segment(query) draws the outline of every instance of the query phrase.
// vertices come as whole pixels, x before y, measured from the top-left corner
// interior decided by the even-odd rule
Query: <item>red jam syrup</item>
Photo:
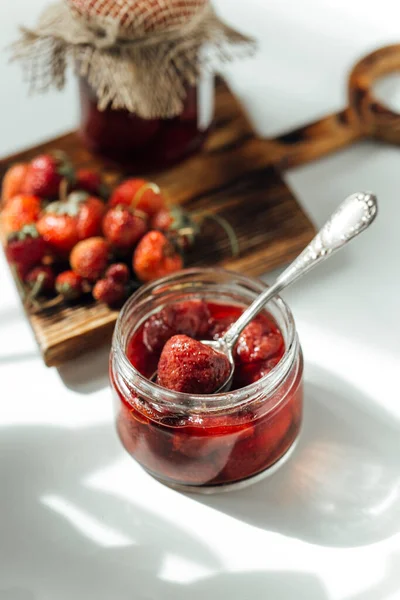
[[[151,474],[171,484],[198,486],[212,486],[228,484],[254,476],[271,466],[285,454],[297,437],[301,422],[302,398],[301,368],[283,381],[276,391],[276,397],[260,398],[247,406],[226,410],[222,412],[188,416],[171,407],[171,412],[158,412],[146,401],[134,395],[125,399],[117,389],[118,414],[117,425],[119,435],[126,450]],[[151,377],[156,369],[163,345],[172,335],[184,333],[196,339],[216,339],[244,312],[242,308],[232,305],[194,301],[180,303],[166,309],[166,315],[161,312],[151,317],[134,333],[127,346],[127,356],[134,367],[145,377]],[[265,312],[255,319],[242,334],[235,351],[235,376],[232,389],[240,389],[258,380],[272,370],[280,361],[285,351],[283,336],[272,316]],[[282,400],[271,410],[266,409],[266,403],[273,406],[277,398]]]
[[[188,90],[183,112],[178,117],[167,119],[155,119],[149,120],[143,119],[125,110],[114,110],[110,108],[100,111],[97,106],[97,98],[85,80],[81,78],[80,87],[81,121],[80,132],[86,144],[91,150],[116,161],[144,171],[168,167],[195,152],[201,147],[208,133],[208,129],[202,130],[199,126],[198,112],[200,111],[197,88],[192,88]]]

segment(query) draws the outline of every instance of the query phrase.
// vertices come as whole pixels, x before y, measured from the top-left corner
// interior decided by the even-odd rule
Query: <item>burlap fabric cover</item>
[[[208,0],[66,0],[49,6],[42,15],[35,29],[22,28],[22,36],[13,46],[13,58],[22,62],[31,91],[44,91],[51,87],[61,89],[64,85],[67,64],[72,64],[78,75],[85,77],[97,95],[99,108],[127,109],[146,119],[174,117],[182,112],[187,86],[196,83],[203,69],[218,68],[218,64],[241,54],[250,54],[255,48],[255,42],[223,23],[216,14]]]

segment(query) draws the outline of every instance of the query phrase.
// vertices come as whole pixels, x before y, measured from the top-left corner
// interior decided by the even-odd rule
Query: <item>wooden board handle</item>
[[[373,90],[373,85],[376,79],[383,76],[400,70],[400,43],[379,49],[364,58],[356,64],[349,78],[349,97],[350,107],[353,113],[355,121],[354,126],[360,128],[365,136],[370,136],[394,144],[400,144],[400,115],[394,112],[376,99]]]
[[[382,48],[366,56],[355,65],[350,75],[348,85],[349,107],[338,113],[328,116],[273,139],[264,140],[266,154],[270,159],[272,164],[282,170],[304,164],[345,147],[362,138],[371,137],[395,144],[400,144],[400,115],[395,113],[375,98],[373,91],[373,84],[376,79],[386,74],[400,70],[400,44]]]

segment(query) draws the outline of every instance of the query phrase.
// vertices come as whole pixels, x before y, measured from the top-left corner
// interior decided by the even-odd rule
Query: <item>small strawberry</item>
[[[85,279],[94,282],[101,278],[107,267],[110,256],[110,247],[108,242],[102,237],[93,237],[79,242],[73,249],[70,256],[70,263],[73,271]]]
[[[116,283],[124,285],[124,284],[128,283],[130,276],[129,270],[127,266],[123,263],[116,263],[109,266],[105,274],[105,278],[113,280]]]
[[[102,302],[110,306],[115,306],[120,303],[125,299],[126,295],[126,289],[124,285],[110,278],[105,278],[97,281],[93,289],[93,296],[97,301]]]
[[[88,193],[95,196],[103,196],[105,193],[105,187],[102,181],[101,175],[96,171],[92,169],[87,168],[77,169],[76,175],[76,179],[73,186],[74,190],[86,191]]]
[[[27,172],[29,166],[28,163],[18,163],[11,166],[6,172],[3,179],[2,186],[2,190],[1,197],[3,202],[6,203],[13,197],[22,193]]]
[[[105,210],[105,206],[101,200],[95,197],[89,195],[85,192],[72,192],[68,197],[66,201],[60,201],[54,202],[48,205],[41,215],[37,225],[39,232],[53,249],[55,251],[61,254],[68,254],[77,243],[81,240],[99,235],[101,231],[101,226],[102,220]]]
[[[54,290],[55,278],[54,273],[51,267],[47,265],[43,265],[34,268],[29,272],[25,278],[25,281],[30,288],[35,291],[35,296],[52,293]]]
[[[172,225],[174,221],[173,215],[171,214],[171,210],[167,208],[163,208],[155,214],[152,218],[150,224],[152,229],[163,231],[168,231]]]
[[[34,223],[38,220],[41,209],[41,201],[39,197],[25,194],[20,194],[10,199],[0,214],[0,220],[3,231],[6,235],[16,232],[26,225]]]
[[[183,268],[183,259],[174,246],[162,232],[154,231],[149,231],[142,239],[139,243],[133,255],[133,269],[139,279],[144,282],[148,282],[178,271]]]
[[[77,217],[77,229],[79,240],[81,240],[96,236],[101,234],[101,225],[106,209],[105,205],[99,198],[92,196],[87,196],[84,199],[82,194],[78,194],[74,201],[72,194],[68,198],[69,202],[73,201],[79,206]]]
[[[165,344],[158,365],[158,376],[157,383],[161,386],[174,391],[195,394],[212,394],[224,383],[229,376],[231,367],[228,358],[223,354],[185,335],[176,335]]]
[[[34,225],[25,226],[25,227],[17,233],[13,233],[8,238],[5,251],[8,262],[15,267],[20,278],[23,279],[30,270],[35,266],[40,264],[46,253],[47,246],[43,238],[38,233]]]
[[[154,215],[151,221],[151,228],[165,232],[170,232],[173,236],[176,243],[181,250],[186,250],[195,244],[196,238],[200,232],[201,221],[197,222],[187,211],[178,206],[174,206],[169,208],[163,208]]]
[[[57,276],[55,284],[56,291],[64,297],[67,301],[75,300],[81,296],[83,292],[83,282],[82,277],[72,271],[64,271]]]
[[[133,209],[137,209],[145,213],[150,218],[166,206],[165,198],[156,184],[140,179],[128,179],[115,188],[109,203],[111,207],[113,207],[121,204],[129,207]]]
[[[74,171],[72,165],[64,153],[58,151],[51,154],[46,154],[40,155],[31,161],[26,176],[24,186],[24,193],[33,194],[45,198],[52,198],[58,195],[61,182],[64,179],[72,182],[74,178]]]
[[[147,220],[145,214],[122,205],[117,206],[109,209],[104,218],[103,223],[103,232],[107,240],[114,246],[121,249],[131,249],[147,231]]]

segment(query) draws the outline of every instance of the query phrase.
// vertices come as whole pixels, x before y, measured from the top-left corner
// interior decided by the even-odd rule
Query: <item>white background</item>
[[[367,141],[308,166],[290,171],[285,178],[318,226],[347,194],[366,189],[379,194],[381,215],[371,230],[327,264],[285,294],[295,314],[306,358],[306,409],[303,436],[293,459],[274,476],[245,491],[205,499],[177,494],[147,477],[121,449],[112,426],[111,396],[107,387],[107,348],[57,370],[44,368],[3,259],[0,272],[0,600],[137,600],[224,599],[387,600],[400,597],[400,399],[398,375],[400,363],[400,204],[399,197],[400,149]],[[219,0],[216,4],[229,22],[258,37],[262,44],[258,56],[229,68],[229,77],[262,135],[274,135],[345,106],[347,73],[357,58],[381,45],[399,41],[400,7],[396,0],[300,0]],[[28,99],[18,66],[7,64],[8,54],[0,51],[0,157],[76,126],[78,100],[72,79],[64,92]],[[15,38],[17,23],[32,24],[47,0],[0,1],[0,40],[3,47]],[[389,80],[379,91],[395,96],[395,84]]]

